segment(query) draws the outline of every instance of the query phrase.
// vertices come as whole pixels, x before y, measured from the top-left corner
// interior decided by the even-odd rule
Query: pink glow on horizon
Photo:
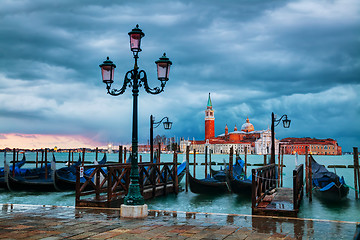
[[[15,133],[1,134],[0,132],[0,149],[7,148],[33,149],[48,148],[53,148],[55,147],[64,149],[71,148],[90,148],[101,147],[106,144],[98,142],[86,137],[78,135],[56,135],[34,134],[27,134]]]

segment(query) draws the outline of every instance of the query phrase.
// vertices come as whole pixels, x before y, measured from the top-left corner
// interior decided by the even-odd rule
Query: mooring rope
[[[360,191],[346,184],[343,185],[346,186],[353,190],[358,192],[359,194],[360,192]]]

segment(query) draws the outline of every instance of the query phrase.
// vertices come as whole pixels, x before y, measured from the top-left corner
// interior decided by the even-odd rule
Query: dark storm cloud
[[[68,134],[80,134],[106,142],[130,142],[132,101],[130,91],[119,97],[111,97],[105,93],[105,87],[101,82],[98,65],[108,56],[117,64],[116,79],[122,81],[124,73],[132,68],[133,62],[127,33],[137,24],[145,32],[139,62],[140,67],[146,70],[152,87],[158,85],[154,61],[165,51],[173,62],[170,79],[164,93],[157,96],[148,95],[141,89],[139,101],[139,115],[140,141],[144,142],[148,139],[149,117],[151,113],[158,119],[166,115],[174,122],[173,128],[169,133],[157,127],[156,133],[180,137],[202,139],[204,135],[204,114],[208,93],[211,91],[216,120],[216,134],[222,134],[226,123],[231,130],[235,124],[240,128],[248,116],[257,129],[266,129],[270,123],[270,115],[272,111],[281,115],[286,112],[293,120],[291,129],[277,128],[278,138],[290,136],[330,137],[338,139],[346,150],[359,143],[360,130],[356,121],[360,116],[359,96],[360,56],[359,42],[360,4],[355,0],[333,1],[200,1],[124,1],[111,3],[95,1],[4,1],[0,10],[0,132]]]

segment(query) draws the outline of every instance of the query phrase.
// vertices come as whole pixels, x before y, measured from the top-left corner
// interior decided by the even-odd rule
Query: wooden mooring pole
[[[308,163],[309,161],[308,156],[307,147],[305,147],[305,178],[306,190],[306,194],[308,197],[309,189],[309,175],[308,177],[309,169],[309,163]]]
[[[178,162],[176,150],[174,150],[173,155],[173,161],[174,167],[173,165],[174,171],[174,177],[175,175],[174,184],[174,190],[175,194],[178,194],[179,190],[179,187],[177,171],[177,166]]]
[[[281,156],[280,156],[281,154],[280,149],[281,149],[279,146],[278,153],[278,171],[277,178],[278,176],[277,180],[278,179],[277,183],[277,187],[280,187],[281,185]]]
[[[208,146],[205,146],[205,178],[207,178],[207,160]]]
[[[85,148],[83,148],[82,151],[82,166],[84,166],[85,158]]]
[[[210,169],[212,165],[212,161],[211,156],[212,156],[211,151],[211,147],[209,150],[209,167],[210,165],[209,169]],[[211,178],[211,170],[209,174],[210,176]]]
[[[247,146],[245,146],[245,168],[244,171],[246,177],[247,175]]]
[[[283,161],[284,157],[284,149],[282,146],[281,151],[281,169],[280,167],[281,171],[280,175],[281,181],[281,187],[283,187],[283,169],[284,165]]]
[[[187,193],[188,191],[188,183],[189,179],[188,181],[189,177],[189,146],[186,146],[186,163],[187,161],[186,168],[186,178],[185,189]]]
[[[95,159],[97,163],[98,161],[98,147],[96,147],[95,152]]]
[[[121,163],[122,163],[122,156],[123,150],[123,146],[119,145],[119,151],[118,156],[119,154],[118,162]]]
[[[68,166],[70,166],[72,164],[71,159],[71,149],[69,149],[68,162]],[[37,161],[36,163],[36,168],[37,166]]]
[[[231,178],[233,174],[233,147],[230,148],[229,161],[229,174]]]
[[[311,203],[312,199],[312,163],[311,159],[308,160],[309,164],[309,200]],[[307,154],[309,149],[307,145],[305,149],[306,150]]]
[[[127,161],[126,157],[127,151],[126,147],[124,147],[124,156],[123,160],[124,158],[124,163],[128,162]]]
[[[267,158],[267,155],[265,153],[263,160],[264,161],[263,165],[266,166],[267,164],[267,160],[266,162]]]
[[[358,192],[360,188],[360,184],[359,167],[358,153],[358,149],[357,147],[353,147],[353,151],[354,165],[354,179],[355,195],[355,199],[359,199]]]
[[[193,150],[194,154],[193,152],[194,158],[193,173],[193,177],[196,178],[196,149],[194,148]]]
[[[16,150],[17,149],[13,148],[13,168],[12,172],[13,174],[13,178],[15,175],[15,164],[16,154]]]
[[[36,150],[36,168],[38,168],[38,150]]]
[[[47,163],[47,148],[45,148],[45,179],[47,179],[48,172]]]
[[[41,162],[40,167],[42,168],[43,167],[44,155],[44,151],[45,150],[41,149]]]
[[[162,162],[161,161],[160,159],[161,155],[161,142],[159,142],[158,145],[158,163]]]

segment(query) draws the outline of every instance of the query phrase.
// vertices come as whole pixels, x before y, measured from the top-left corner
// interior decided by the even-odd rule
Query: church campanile
[[[214,111],[212,108],[212,101],[211,103],[210,92],[209,94],[207,106],[207,108],[205,111],[205,140],[207,140],[215,137],[214,125],[215,121],[214,115]]]

